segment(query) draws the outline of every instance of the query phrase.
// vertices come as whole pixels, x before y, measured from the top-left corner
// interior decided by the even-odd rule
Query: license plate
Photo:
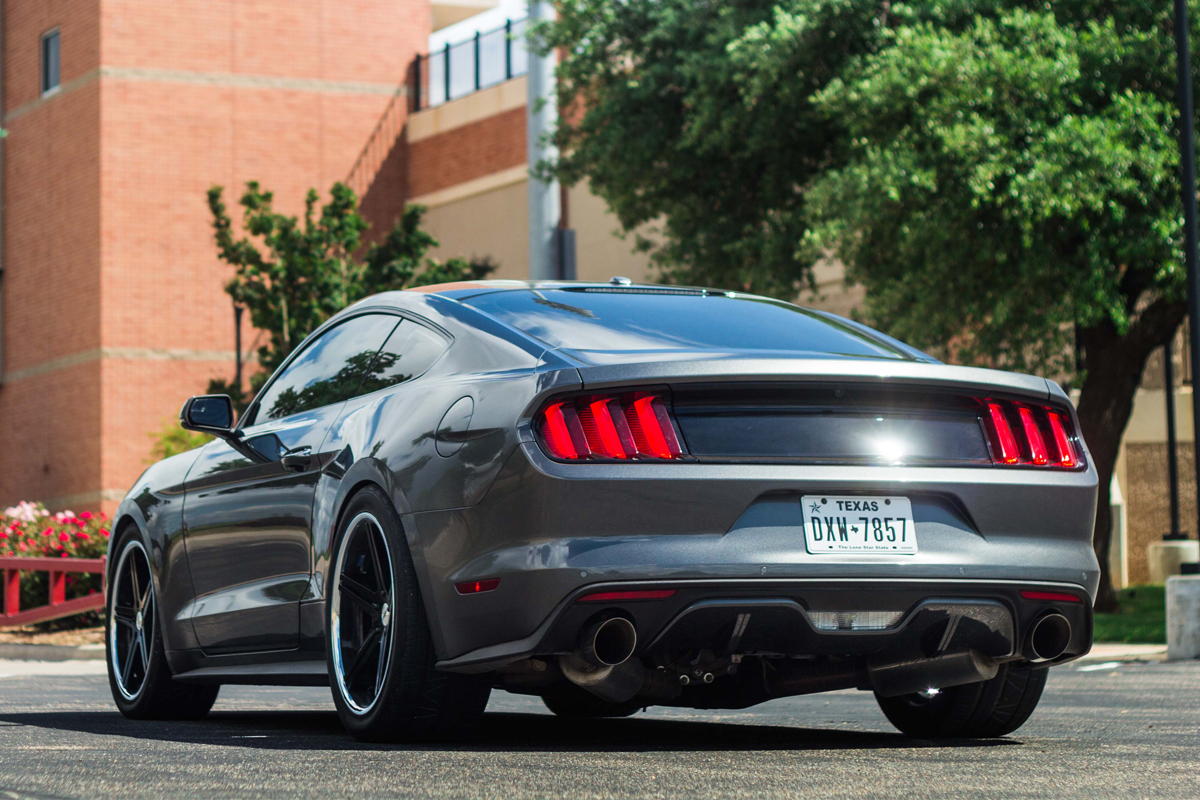
[[[872,553],[881,554],[917,554],[917,545],[910,501],[906,497],[810,495],[801,497],[807,551],[812,554]]]

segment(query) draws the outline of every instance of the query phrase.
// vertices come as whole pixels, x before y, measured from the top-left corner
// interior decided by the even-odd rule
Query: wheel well
[[[110,556],[116,555],[112,551],[115,545],[124,534],[127,529],[131,527],[138,528],[135,520],[130,514],[126,514],[115,520],[111,528],[110,535],[109,557],[106,567],[107,572],[106,579],[106,585],[112,582],[113,572],[116,568],[116,559]]]
[[[341,524],[350,503],[357,494],[367,487],[375,487],[381,491],[399,518],[400,514],[396,509],[386,488],[377,481],[365,478],[353,485],[344,495],[337,510],[332,527],[329,540],[328,570],[333,570],[333,553],[334,537]],[[326,574],[326,580],[332,578],[331,574]],[[403,525],[401,521],[401,533],[404,534]]]

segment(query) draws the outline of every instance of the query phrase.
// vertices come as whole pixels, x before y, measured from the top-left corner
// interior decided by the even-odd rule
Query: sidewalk
[[[1161,661],[1166,659],[1167,645],[1144,644],[1096,643],[1088,654],[1071,663],[1075,665],[1082,665],[1109,662],[1154,661]]]

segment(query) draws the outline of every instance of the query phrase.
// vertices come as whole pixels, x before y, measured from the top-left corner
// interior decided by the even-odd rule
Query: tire
[[[880,707],[891,723],[906,735],[917,738],[994,738],[1012,733],[1027,721],[1040,700],[1048,675],[1047,668],[1035,669],[1017,662],[1000,665],[998,674],[991,680],[944,689],[934,697],[917,694],[890,698],[876,697]]]
[[[110,577],[105,631],[106,657],[111,693],[118,708],[126,718],[163,720],[200,719],[209,712],[216,700],[220,687],[184,684],[173,680],[165,654],[149,556],[136,527],[130,525],[120,534],[113,550],[116,566]]]
[[[412,560],[402,530],[401,522],[391,503],[377,487],[363,488],[348,502],[334,540],[326,606],[326,649],[331,691],[341,721],[349,733],[361,741],[376,742],[453,740],[466,734],[482,717],[491,689],[491,675],[465,675],[438,671],[435,651]]]
[[[599,718],[618,718],[631,716],[646,705],[642,701],[630,701],[623,703],[610,703],[574,685],[561,686],[542,696],[543,704],[557,716],[574,719]]]

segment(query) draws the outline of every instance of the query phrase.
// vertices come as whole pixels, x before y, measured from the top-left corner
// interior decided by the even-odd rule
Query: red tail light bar
[[[681,458],[685,453],[663,395],[649,392],[634,392],[614,395],[591,395],[558,400],[550,403],[536,416],[535,425],[545,450],[554,458],[568,460],[671,460]]]
[[[1053,407],[1028,404],[1005,400],[987,399],[983,401],[984,407],[983,417],[994,464],[1072,469],[1082,465],[1082,454],[1074,436],[1069,416]]]

